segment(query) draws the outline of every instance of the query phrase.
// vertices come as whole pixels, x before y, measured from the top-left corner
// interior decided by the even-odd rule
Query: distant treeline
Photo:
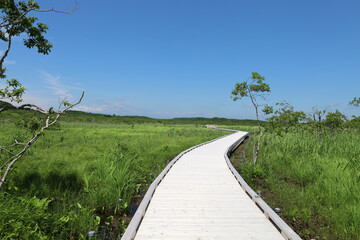
[[[67,122],[108,123],[136,124],[147,123],[173,124],[194,125],[204,125],[208,124],[223,125],[242,125],[253,126],[257,125],[256,120],[246,120],[232,119],[213,117],[215,118],[206,118],[202,117],[190,118],[157,119],[144,116],[121,116],[104,114],[92,113],[70,110],[72,111],[67,111],[61,119],[61,121]],[[0,121],[12,121],[17,119],[26,118],[38,117],[39,118],[44,118],[44,116],[35,112],[31,110],[15,109],[11,104],[6,102],[0,101],[0,108],[5,107],[9,109],[0,114]]]

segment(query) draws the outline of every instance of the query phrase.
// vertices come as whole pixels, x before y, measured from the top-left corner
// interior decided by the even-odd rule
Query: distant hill
[[[161,119],[156,119],[144,116],[120,116],[104,114],[95,113],[91,113],[74,110],[69,110],[61,117],[61,121],[68,122],[81,122],[104,123],[116,123],[131,124],[152,123],[171,124],[194,125],[192,124],[199,125],[213,124],[216,125],[244,125],[253,126],[257,125],[256,121],[247,119],[243,120],[236,119],[218,118],[220,117],[208,118],[203,117],[185,118]],[[0,114],[0,121],[10,121],[14,119],[22,118],[26,118],[34,116],[44,116],[39,113],[33,111],[25,110],[14,109],[10,109]],[[13,107],[13,105],[4,101],[0,101],[0,109],[3,106],[9,107]]]
[[[246,125],[253,126],[257,125],[256,120],[251,120],[247,119],[243,120],[222,118],[217,117],[211,118],[200,117],[186,118],[161,119],[157,119],[144,116],[121,116],[102,114],[89,113],[85,112],[77,111],[68,111],[62,120],[67,121],[71,121],[100,122],[125,123],[131,124],[140,123],[152,123],[175,124],[181,124],[185,125],[189,124],[204,125],[208,124],[223,125]]]
[[[242,120],[238,119],[231,119],[215,117],[214,118],[196,117],[192,118],[178,118],[170,119],[169,121],[180,123],[189,124],[200,124],[204,125],[208,124],[223,125],[246,125],[253,126],[257,125],[257,124],[256,120],[252,120],[246,119]]]
[[[0,108],[5,108],[3,107],[10,108],[14,108],[14,106],[10,103],[0,100]]]

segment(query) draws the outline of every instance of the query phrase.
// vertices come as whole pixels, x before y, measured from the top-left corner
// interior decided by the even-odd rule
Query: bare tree
[[[323,121],[325,116],[327,113],[327,109],[320,110],[316,107],[313,107],[312,109],[312,113],[311,111],[310,116],[314,122],[321,122]]]

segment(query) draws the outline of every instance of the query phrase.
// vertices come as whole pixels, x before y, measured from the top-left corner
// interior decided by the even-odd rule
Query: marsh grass
[[[282,207],[281,216],[305,239],[315,238],[321,240],[336,240],[340,239],[355,240],[360,239],[360,143],[360,135],[358,131],[336,131],[319,135],[308,132],[288,133],[281,137],[277,135],[269,134],[265,135],[260,157],[256,167],[250,163],[242,164],[240,171],[242,175],[251,185],[256,190],[261,190],[263,199],[273,207]]]
[[[134,203],[171,159],[184,150],[192,146],[226,134],[219,131],[191,126],[165,126],[161,124],[130,124],[66,123],[61,123],[61,127],[56,130],[48,131],[17,164],[0,195],[0,239],[84,239],[89,230],[97,230],[99,225],[105,225],[112,229],[115,236],[122,233],[126,224],[123,216],[130,214],[131,208]],[[28,133],[20,131],[11,123],[3,123],[0,127],[0,141],[6,144],[12,142],[14,136],[25,138]],[[6,153],[2,152],[2,159],[6,159]]]

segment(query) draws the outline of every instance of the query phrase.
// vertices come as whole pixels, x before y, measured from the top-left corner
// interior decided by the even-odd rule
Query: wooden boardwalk
[[[151,240],[172,239],[185,240],[189,239],[194,240],[222,239],[226,240],[233,239],[270,240],[301,239],[288,237],[279,226],[275,227],[268,217],[254,202],[244,190],[230,169],[224,155],[230,146],[246,135],[246,132],[237,132],[194,149],[181,156],[171,168],[157,186],[143,214],[142,219],[136,227],[130,225],[122,239]],[[136,231],[136,233],[129,233],[129,231]]]

